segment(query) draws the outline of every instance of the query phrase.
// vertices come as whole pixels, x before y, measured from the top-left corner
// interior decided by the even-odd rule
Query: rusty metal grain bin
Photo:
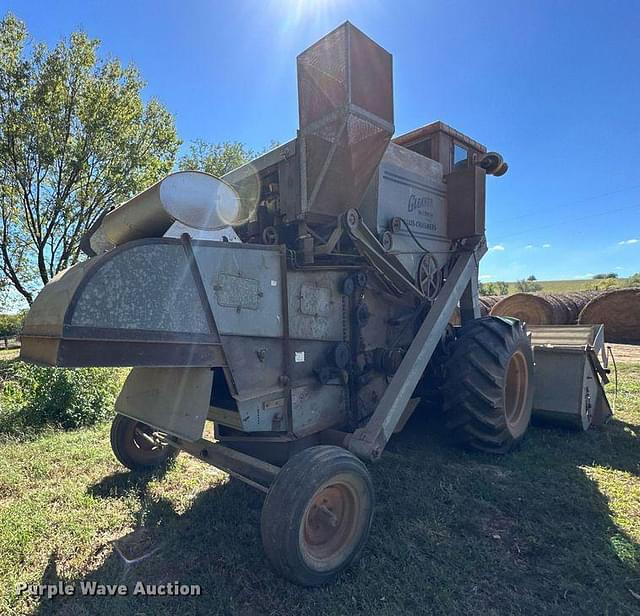
[[[393,134],[392,60],[390,54],[349,23],[346,22],[301,54],[297,59],[300,132],[302,151],[302,214],[307,218],[335,217],[350,208],[358,206]]]

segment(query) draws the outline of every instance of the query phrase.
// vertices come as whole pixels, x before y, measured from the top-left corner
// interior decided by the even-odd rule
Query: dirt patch
[[[478,473],[491,476],[493,478],[500,480],[507,479],[512,475],[512,471],[496,465],[479,463],[469,464],[452,463],[447,466],[458,473]]]
[[[113,542],[114,548],[124,562],[128,565],[144,560],[158,551],[160,547],[148,529],[144,528],[139,528],[128,535]]]

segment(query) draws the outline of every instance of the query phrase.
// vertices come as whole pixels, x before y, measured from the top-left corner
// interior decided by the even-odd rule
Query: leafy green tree
[[[21,330],[25,315],[26,313],[22,312],[17,314],[0,314],[0,338],[4,338],[13,337],[19,334]]]
[[[31,304],[35,292],[58,272],[75,263],[80,257],[78,241],[105,208],[123,201],[169,172],[173,165],[179,144],[173,118],[156,99],[144,103],[140,95],[144,84],[135,67],[123,67],[117,59],[102,60],[98,58],[99,42],[78,31],[52,48],[31,41],[24,23],[8,13],[0,23],[0,265],[6,282]]]
[[[0,338],[4,343],[4,347],[8,349],[8,339],[17,336],[21,332],[26,312],[24,311],[16,314],[0,314]]]
[[[627,280],[627,284],[632,287],[640,287],[640,272],[638,272],[630,276]]]
[[[517,281],[516,284],[517,287],[520,292],[534,292],[542,290],[542,285],[535,281],[522,279]]]
[[[612,279],[616,279],[618,278],[618,274],[614,272],[610,272],[608,273],[603,273],[597,274],[592,277],[592,279],[597,280]]]
[[[495,284],[491,282],[486,283],[479,283],[479,294],[485,296],[490,296],[497,295],[497,292]]]
[[[479,294],[485,296],[508,295],[508,283],[501,281],[493,281],[495,282],[483,283],[479,283]]]
[[[206,172],[219,177],[274,148],[278,146],[278,142],[274,140],[263,150],[256,151],[237,141],[227,141],[219,143],[209,143],[199,138],[190,143],[188,152],[179,159],[178,164],[179,170],[197,170]]]
[[[180,158],[178,165],[181,170],[197,170],[206,172],[219,177],[249,161],[259,155],[240,142],[208,143],[200,138],[190,143],[188,153]]]

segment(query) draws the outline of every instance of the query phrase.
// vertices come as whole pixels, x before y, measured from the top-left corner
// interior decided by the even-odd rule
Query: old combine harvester
[[[437,387],[443,392],[445,421],[458,443],[501,454],[520,441],[529,425],[535,398],[534,350],[524,324],[512,318],[480,317],[477,288],[478,262],[485,252],[485,178],[504,174],[507,167],[501,156],[439,121],[393,139],[392,56],[347,22],[298,56],[299,130],[296,138],[219,179],[201,172],[177,172],[101,217],[82,244],[89,258],[63,272],[46,285],[27,316],[21,353],[24,360],[55,366],[134,366],[116,403],[110,442],[118,459],[131,469],[154,468],[179,449],[222,469],[266,493],[261,525],[265,552],[279,573],[300,584],[315,585],[331,580],[357,557],[368,537],[374,506],[374,489],[364,462],[379,459],[392,434],[403,426],[425,389]],[[607,377],[597,355],[601,339],[596,329],[545,330],[533,340],[541,356],[561,365],[563,356],[578,367],[574,375],[547,369],[541,382],[541,410],[585,423],[609,413],[601,381]],[[550,391],[571,388],[569,407],[557,403]],[[215,442],[202,438],[206,421],[214,422]],[[448,320],[459,306],[461,326],[453,329]]]

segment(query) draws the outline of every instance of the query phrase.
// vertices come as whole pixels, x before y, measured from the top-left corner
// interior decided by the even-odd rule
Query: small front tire
[[[374,510],[374,490],[369,473],[361,461],[345,449],[333,446],[314,446],[299,452],[286,463],[271,486],[262,509],[261,530],[263,545],[267,556],[277,572],[291,581],[304,586],[315,586],[331,582],[346,568],[358,558],[367,540]]]
[[[131,470],[136,471],[148,471],[162,466],[177,455],[178,450],[168,445],[163,445],[154,438],[154,432],[153,428],[142,422],[134,420],[120,414],[116,414],[111,427],[110,440],[113,452],[118,461]]]

